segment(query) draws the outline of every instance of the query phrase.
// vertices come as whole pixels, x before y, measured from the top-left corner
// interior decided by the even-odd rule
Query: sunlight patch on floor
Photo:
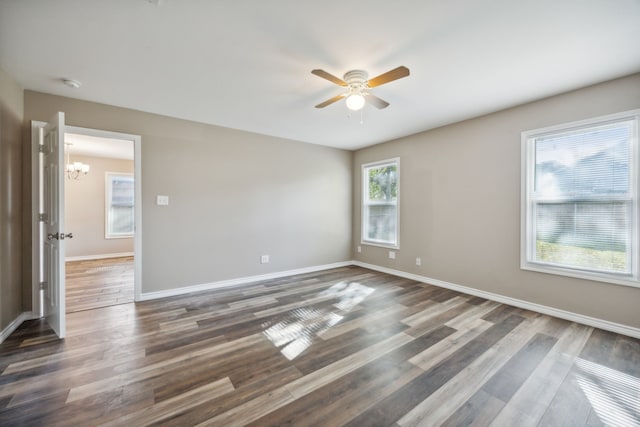
[[[607,425],[626,426],[640,426],[640,379],[596,363],[578,358],[576,362],[577,371],[576,380],[601,421]]]
[[[281,352],[287,359],[292,360],[297,357],[311,345],[316,337],[337,324],[343,319],[344,315],[374,292],[374,289],[355,282],[340,282],[318,294],[318,297],[336,298],[340,300],[333,305],[337,310],[306,308],[295,309],[287,313],[288,317],[270,326],[266,324],[262,326],[269,326],[263,333]]]

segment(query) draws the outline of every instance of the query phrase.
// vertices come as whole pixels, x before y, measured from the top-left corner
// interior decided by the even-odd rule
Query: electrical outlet
[[[270,258],[269,255],[262,255],[260,261],[261,264],[265,264],[270,262]]]
[[[421,266],[421,259],[422,258],[418,257],[416,259],[416,266]]]
[[[396,252],[394,251],[389,251],[389,258],[391,259],[395,259],[396,257]]]
[[[362,252],[362,250],[361,246],[357,246],[357,252],[360,253]]]

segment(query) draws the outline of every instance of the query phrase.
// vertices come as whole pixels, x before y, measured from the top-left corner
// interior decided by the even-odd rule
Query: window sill
[[[127,235],[109,236],[105,236],[106,241],[107,240],[116,239],[130,239],[134,238],[134,235],[132,233],[131,235]]]
[[[547,265],[525,262],[519,267],[523,270],[575,278],[612,284],[640,288],[640,282],[638,279],[631,276],[602,273],[591,273],[565,268],[551,266]]]
[[[378,242],[368,241],[361,241],[360,244],[363,245],[378,247],[390,249],[399,249],[399,245],[397,244],[391,244]]]

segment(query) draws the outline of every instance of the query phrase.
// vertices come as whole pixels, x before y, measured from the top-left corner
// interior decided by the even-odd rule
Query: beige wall
[[[71,155],[71,161],[79,161],[90,165],[90,172],[86,175],[77,180],[65,180],[65,231],[73,233],[73,239],[66,240],[66,258],[128,253],[133,253],[133,238],[105,239],[105,210],[106,172],[134,173],[133,160],[116,159]],[[133,153],[133,143],[130,149]]]
[[[57,111],[64,111],[69,125],[142,135],[142,221],[143,227],[142,292],[150,292],[224,280],[350,260],[351,232],[351,178],[352,152],[312,145],[109,106],[29,91],[25,91],[25,120],[46,120]],[[155,206],[157,194],[169,195],[170,206]],[[270,254],[271,262],[262,266],[259,262],[261,254]]]
[[[4,330],[22,311],[22,243],[22,152],[21,148],[22,138],[23,104],[23,91],[10,76],[0,69],[0,331]]]
[[[520,270],[520,135],[522,131],[624,111],[640,107],[640,73],[632,76],[587,88],[357,151],[354,156],[354,200],[353,219],[354,247],[359,244],[361,233],[360,165],[364,163],[395,157],[401,157],[400,247],[395,260],[388,259],[388,250],[362,245],[362,253],[353,252],[354,259],[365,262],[602,319],[640,328],[640,289]],[[422,257],[422,267],[415,266],[416,257]]]

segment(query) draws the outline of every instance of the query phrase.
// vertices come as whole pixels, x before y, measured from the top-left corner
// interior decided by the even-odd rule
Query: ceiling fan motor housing
[[[360,92],[367,87],[368,73],[363,70],[352,70],[345,73],[343,78],[350,90],[350,92]]]

